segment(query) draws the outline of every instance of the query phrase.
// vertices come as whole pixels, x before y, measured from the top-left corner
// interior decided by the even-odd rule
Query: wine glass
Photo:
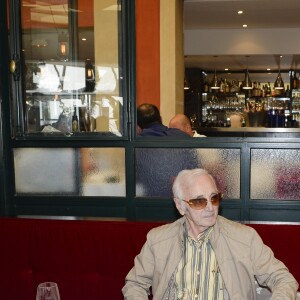
[[[36,300],[60,300],[60,297],[58,287],[56,283],[52,282],[43,282],[45,283],[40,283],[37,288]]]

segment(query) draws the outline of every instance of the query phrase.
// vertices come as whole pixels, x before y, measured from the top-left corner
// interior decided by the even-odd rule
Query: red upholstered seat
[[[254,228],[259,234],[263,240],[265,244],[269,246],[273,251],[277,259],[281,260],[288,268],[289,270],[300,284],[300,260],[299,256],[300,252],[300,225],[282,224],[247,224]]]
[[[10,300],[34,300],[38,283],[46,281],[55,281],[58,285],[62,300],[99,300],[103,299],[112,300],[123,299],[121,292],[126,275],[132,266],[135,255],[139,252],[146,239],[146,233],[157,223],[106,222],[96,221],[36,220],[20,219],[0,219],[0,237],[1,241],[0,252],[1,261],[0,272],[0,290],[1,299]]]
[[[6,300],[34,300],[38,283],[46,281],[53,281],[58,284],[62,300],[119,300],[123,299],[121,292],[124,282],[125,276],[133,265],[134,258],[139,252],[146,239],[146,234],[151,228],[161,225],[160,223],[101,221],[87,221],[4,218],[0,219],[0,255],[1,259],[0,272],[0,298]],[[272,248],[276,256],[286,264],[298,281],[300,281],[300,261],[298,257],[300,250],[300,225],[293,225],[251,224],[259,233],[267,245]]]

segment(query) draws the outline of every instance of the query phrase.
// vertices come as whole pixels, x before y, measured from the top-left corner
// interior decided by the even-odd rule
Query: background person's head
[[[191,123],[190,120],[186,115],[182,114],[177,114],[170,120],[169,124],[169,128],[176,128],[187,133],[188,135],[193,136],[194,132],[193,134]]]
[[[142,129],[146,128],[150,126],[155,123],[157,123],[161,124],[161,118],[159,110],[155,105],[146,103],[145,104],[141,104],[137,109],[137,125]]]
[[[219,193],[214,179],[206,170],[198,168],[199,169],[185,170],[179,172],[173,183],[173,194],[176,207],[181,215],[185,215],[189,223],[191,231],[195,236],[202,232],[209,227],[214,225],[216,221],[219,209],[219,202],[214,202],[211,201],[213,197],[218,197]],[[193,199],[199,199],[203,198],[207,199],[206,206],[201,208],[191,207],[186,201]]]

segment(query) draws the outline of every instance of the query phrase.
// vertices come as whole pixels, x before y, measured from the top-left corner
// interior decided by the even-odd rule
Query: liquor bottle
[[[285,92],[285,97],[290,97],[290,91],[289,86],[288,84]]]
[[[224,84],[225,88],[223,89],[225,89],[225,93],[229,93],[230,91],[230,89],[227,79],[224,79]]]
[[[298,80],[296,75],[296,71],[295,70],[293,75],[292,82],[292,89],[297,89],[298,84]]]
[[[239,92],[239,89],[238,84],[236,80],[233,80],[231,85],[230,88],[230,92],[234,93],[235,92]]]
[[[74,112],[72,118],[72,132],[77,132],[78,130],[78,117],[76,113],[76,108],[74,108]]]
[[[209,91],[209,84],[206,80],[204,83],[203,90],[204,93],[208,93]]]
[[[231,122],[230,117],[227,117],[226,120],[226,127],[231,127]]]
[[[263,98],[266,97],[266,89],[267,89],[265,84],[264,86],[263,84],[261,95]]]
[[[262,97],[262,91],[261,84],[262,83],[258,82],[258,96]]]
[[[272,92],[272,91],[271,87],[270,82],[268,82],[266,90],[266,96],[269,97],[271,96]]]
[[[252,93],[253,97],[259,96],[258,95],[258,93],[257,82],[254,82],[253,87]]]
[[[221,78],[220,85],[220,93],[224,93],[225,91],[225,84],[223,78]]]
[[[242,127],[246,127],[246,124],[245,119],[246,118],[242,117],[241,124]]]

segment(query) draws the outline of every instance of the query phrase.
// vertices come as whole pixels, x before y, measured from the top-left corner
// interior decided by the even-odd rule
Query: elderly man
[[[281,300],[286,299],[295,300],[298,284],[294,278],[288,271],[284,264],[275,258],[270,248],[265,245],[255,230],[249,227],[217,215],[222,197],[212,176],[204,169],[182,170],[176,178],[173,185],[173,191],[176,208],[183,217],[173,223],[155,228],[148,233],[147,240],[140,253],[135,259],[134,266],[126,277],[126,283],[122,290],[125,299],[129,300],[138,299],[148,299],[149,291],[152,286],[153,300],[172,299],[209,299],[252,300],[256,299],[255,279],[260,284],[269,287],[272,292],[271,299]]]
[[[192,137],[207,137],[204,135],[198,134],[196,130],[192,130],[192,126],[190,120],[186,115],[182,114],[177,114],[170,120],[169,124],[169,128],[176,128],[184,132],[185,132]]]

